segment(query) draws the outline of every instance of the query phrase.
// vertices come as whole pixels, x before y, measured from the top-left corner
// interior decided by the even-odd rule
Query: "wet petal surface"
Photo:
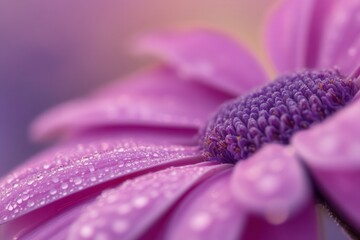
[[[54,240],[65,239],[64,236],[67,236],[69,230],[72,222],[76,220],[81,212],[83,205],[75,205],[70,208],[64,211],[62,210],[54,212],[50,209],[46,209],[38,211],[34,211],[37,213],[31,213],[23,216],[11,222],[0,225],[0,236],[4,239],[12,239],[35,240]]]
[[[36,156],[25,164],[14,171],[6,177],[0,180],[0,221],[2,222],[10,220],[26,213],[72,194],[107,181],[138,172],[161,165],[171,164],[176,165],[204,161],[198,157],[198,152],[196,147],[178,145],[169,143],[166,137],[168,133],[163,135],[150,134],[147,139],[143,136],[138,138],[114,134],[102,137],[98,135],[80,140],[75,140],[71,143],[56,147]]]
[[[241,236],[245,223],[246,213],[234,199],[229,187],[230,182],[230,178],[232,171],[230,170],[212,178],[197,187],[184,199],[171,217],[169,225],[167,228],[165,239],[173,240],[191,239],[196,240],[205,239],[210,240],[227,239],[225,240],[237,239]]]
[[[94,239],[102,237],[104,239],[135,239],[139,237],[167,211],[188,189],[199,181],[220,171],[229,166],[227,165],[216,165],[208,163],[201,164],[182,167],[171,168],[142,176],[126,182],[117,188],[103,193],[94,204],[89,205],[72,227],[70,232],[69,239]],[[146,237],[151,238],[151,236]]]
[[[267,77],[261,66],[245,47],[231,38],[213,31],[207,30],[194,30],[186,32],[177,31],[159,33],[146,36],[139,41],[139,52],[150,54],[161,57],[167,63],[178,70],[179,74],[187,78],[190,77],[216,88],[237,96],[244,93],[253,88],[262,85],[267,82]]]
[[[231,182],[231,188],[235,197],[248,211],[263,215],[267,218],[270,219],[282,216],[281,220],[284,221],[298,210],[303,207],[303,204],[307,202],[310,197],[310,189],[304,172],[298,161],[295,157],[292,149],[279,145],[271,144],[265,146],[254,155],[247,159],[238,163],[235,167]]]
[[[292,143],[298,153],[309,167],[309,169],[314,177],[323,193],[329,202],[335,205],[334,207],[340,211],[340,212],[360,229],[360,194],[356,190],[360,181],[360,128],[358,122],[360,115],[360,103],[358,100],[342,110],[325,122],[306,131],[300,132],[294,136]]]
[[[93,95],[66,103],[55,108],[46,113],[37,120],[32,127],[32,137],[37,140],[41,140],[47,138],[59,135],[70,134],[74,132],[90,129],[111,126],[140,126],[170,128],[189,128],[196,129],[201,126],[211,113],[224,101],[230,98],[230,96],[219,92],[197,83],[179,78],[174,71],[164,68],[160,68],[143,72],[120,81]]]

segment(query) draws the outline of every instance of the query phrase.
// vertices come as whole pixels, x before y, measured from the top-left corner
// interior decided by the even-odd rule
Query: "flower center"
[[[235,163],[240,160],[245,159],[257,151],[264,143],[275,143],[288,144],[292,135],[299,130],[306,129],[314,124],[322,121],[339,109],[352,99],[359,89],[354,80],[346,78],[337,71],[331,70],[326,70],[322,71],[305,71],[280,77],[267,85],[246,95],[226,103],[222,105],[218,111],[209,121],[201,133],[201,143],[204,154],[209,160],[216,160],[231,163]]]

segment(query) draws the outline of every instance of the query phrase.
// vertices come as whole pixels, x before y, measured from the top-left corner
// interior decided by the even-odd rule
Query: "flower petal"
[[[261,149],[260,151],[245,161],[237,162],[231,181],[231,188],[236,198],[248,211],[263,215],[269,219],[282,215],[284,222],[290,216],[303,207],[310,197],[310,192],[308,183],[305,174],[291,149],[280,145],[270,144]]]
[[[271,12],[266,20],[265,33],[264,31],[265,39],[265,45],[272,60],[277,70],[281,73],[301,69],[307,66],[306,60],[308,54],[307,50],[309,46],[308,40],[310,28],[310,24],[314,2],[313,0],[284,0]]]
[[[192,191],[181,203],[172,215],[169,224],[166,229],[165,239],[173,240],[178,239],[203,239],[212,240],[225,239],[229,240],[234,239],[239,239],[244,228],[246,213],[234,199],[229,187],[230,178],[232,171],[227,171],[211,178]]]
[[[84,204],[88,204],[88,202],[81,204],[74,204],[70,206],[72,207],[66,209],[60,208],[53,212],[53,208],[47,208],[39,209],[14,220],[0,225],[0,236],[4,239],[23,239],[46,240],[63,239],[67,235],[70,228],[72,222],[76,220],[81,212]]]
[[[219,92],[197,83],[182,80],[170,69],[161,68],[148,71],[120,81],[98,93],[85,98],[72,101],[55,108],[42,116],[36,121],[32,127],[32,135],[34,139],[41,139],[60,134],[67,134],[88,129],[112,126],[153,126],[165,128],[189,128],[196,129],[201,126],[211,113],[224,101],[230,98],[230,96]]]
[[[74,141],[68,144],[53,148],[35,157],[6,177],[0,180],[0,223],[13,219],[28,212],[70,195],[91,187],[114,179],[143,171],[158,166],[180,165],[203,161],[198,155],[197,147],[177,145],[168,141],[168,137],[171,133],[164,133],[158,132],[154,134],[150,134],[146,137],[134,137],[124,136],[118,133],[113,133],[108,136],[96,136]],[[100,185],[101,190],[105,186]]]
[[[360,58],[360,23],[358,13],[360,9],[360,2],[355,0],[283,0],[281,4],[272,12],[266,22],[265,36],[267,49],[277,69],[281,72],[305,68],[311,68],[318,67],[325,68],[338,67],[342,73],[349,75],[359,66],[358,61]]]
[[[348,75],[359,66],[360,54],[360,19],[359,15],[360,7],[360,2],[355,0],[337,0],[330,4],[331,8],[329,6],[329,12],[327,16],[326,22],[323,26],[323,34],[321,44],[321,51],[319,55],[319,66],[324,67],[329,67],[338,66],[342,72]]]
[[[166,32],[148,35],[139,40],[138,51],[143,53],[156,55],[162,58],[182,75],[186,77],[190,77],[231,94],[235,96],[245,93],[252,88],[260,86],[267,82],[267,77],[261,66],[247,49],[233,39],[214,31],[200,29],[186,32]]]
[[[342,170],[354,170],[354,168],[360,168],[360,141],[359,137],[360,133],[360,127],[357,120],[360,118],[360,100],[357,100],[339,111],[333,116],[322,123],[315,126],[305,131],[298,132],[292,139],[292,144],[296,149],[296,150],[304,159],[309,165],[319,168],[331,170],[337,169]]]
[[[281,224],[277,224],[279,220],[282,220],[280,215],[278,219],[274,218],[273,222],[269,222],[258,216],[253,216],[249,218],[247,226],[245,228],[245,232],[242,240],[266,240],[271,239],[282,240],[286,240],[290,239],[295,240],[317,240],[319,235],[317,223],[317,218],[315,206],[312,202],[307,202],[299,212],[295,215],[290,218],[285,222]]]
[[[198,165],[194,165],[183,167],[171,168],[142,176],[124,183],[117,188],[103,193],[101,197],[93,204],[89,205],[83,212],[79,218],[73,225],[68,238],[79,240],[88,238],[88,231],[90,228],[95,235],[89,237],[103,236],[107,239],[135,239],[139,237],[167,211],[187,190],[199,181],[229,166],[230,165],[216,165],[208,163]]]
[[[360,118],[360,101],[357,100],[323,123],[316,126],[306,131],[300,132],[293,137],[292,143],[299,155],[304,159],[316,181],[320,187],[329,202],[335,205],[334,207],[347,217],[360,230],[360,193],[357,191],[360,180],[360,127],[358,121]]]

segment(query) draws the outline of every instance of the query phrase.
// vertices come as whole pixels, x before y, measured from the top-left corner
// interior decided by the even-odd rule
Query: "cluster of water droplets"
[[[223,169],[226,166],[203,163],[201,164],[175,168],[172,167],[165,170],[141,176],[132,180],[128,180],[118,187],[107,191],[102,194],[95,203],[90,205],[84,210],[82,215],[72,226],[70,233],[72,239],[92,239],[98,237],[103,237],[100,239],[112,239],[116,238],[133,239],[137,238],[150,226],[160,218],[169,207],[173,204],[192,186],[201,179]]]
[[[172,161],[193,157],[195,153],[194,149],[177,145],[167,144],[156,144],[145,142],[140,142],[127,137],[126,139],[116,139],[98,140],[66,146],[61,149],[57,148],[46,152],[38,156],[32,161],[18,169],[0,182],[1,191],[0,201],[3,208],[0,212],[1,221],[6,221],[71,194],[109,180],[130,174],[145,169]]]

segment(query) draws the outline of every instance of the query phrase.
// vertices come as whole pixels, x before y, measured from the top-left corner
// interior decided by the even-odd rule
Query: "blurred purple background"
[[[144,31],[175,26],[205,26],[218,28],[231,33],[242,39],[254,49],[258,49],[259,43],[256,39],[260,28],[261,17],[271,1],[264,0],[256,1],[246,0],[242,1],[230,0],[169,1],[163,0],[106,0],[102,1],[82,0],[67,0],[57,1],[35,0],[22,1],[16,0],[0,0],[0,110],[1,114],[0,135],[0,176],[39,150],[41,146],[30,143],[27,134],[28,127],[33,119],[50,107],[68,99],[84,94],[137,68],[142,62],[130,56],[126,49],[131,37]]]

